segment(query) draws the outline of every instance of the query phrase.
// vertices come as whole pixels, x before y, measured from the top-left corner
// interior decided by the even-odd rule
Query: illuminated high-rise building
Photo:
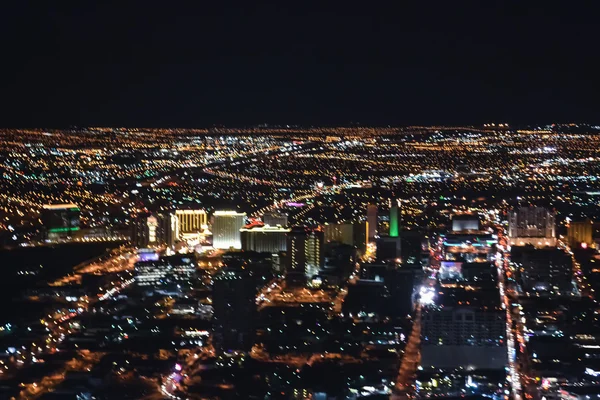
[[[399,202],[391,205],[390,210],[389,233],[389,237],[398,237],[399,233],[399,212],[400,214],[399,206]]]
[[[148,245],[150,242],[150,236],[151,228],[153,228],[152,233],[155,238],[156,232],[156,224],[155,219],[148,221],[152,214],[148,213],[141,213],[136,215],[132,223],[132,231],[131,236],[132,244],[137,247],[142,248],[148,247]]]
[[[354,228],[353,224],[349,223],[342,223],[338,224],[327,224],[323,225],[324,237],[325,242],[338,242],[343,244],[352,245],[354,244]]]
[[[368,232],[368,222],[363,222],[361,223],[350,223],[328,224],[323,225],[324,239],[325,243],[335,242],[356,247],[362,254],[365,251],[367,242]]]
[[[132,237],[132,242],[135,246],[140,248],[164,246],[173,247],[177,238],[177,218],[173,212],[157,212],[155,213],[142,213],[137,215],[133,222]]]
[[[308,276],[316,275],[321,267],[323,267],[324,262],[323,243],[323,232],[319,230],[312,230],[307,233],[305,250],[306,262],[305,274]]]
[[[205,209],[187,209],[183,210],[176,210],[175,213],[178,223],[178,235],[194,234],[198,234],[202,232],[207,229],[208,225],[207,215]]]
[[[212,229],[213,235],[213,247],[220,249],[227,249],[231,248],[238,249],[242,249],[240,229],[245,225],[246,217],[246,213],[241,213],[234,211],[215,211]]]
[[[367,247],[368,241],[368,228],[369,226],[367,221],[359,223],[353,223],[353,244],[361,253],[365,253]]]
[[[315,229],[302,228],[293,228],[287,237],[287,246],[288,272],[299,272],[304,273],[307,277],[311,277],[317,273],[324,263],[324,259],[323,244],[324,240],[323,231]]]
[[[306,232],[304,228],[292,228],[292,230],[287,237],[287,272],[304,272],[306,262],[305,257],[305,246]]]
[[[148,245],[156,245],[160,244],[159,237],[159,222],[157,216],[150,214],[146,220],[147,225],[148,237]]]
[[[593,225],[591,219],[585,219],[587,220],[576,222],[570,222],[567,229],[567,239],[570,246],[587,245],[585,246],[592,244]]]
[[[377,235],[378,219],[378,209],[377,205],[373,204],[369,204],[367,207],[367,218],[368,240],[369,242],[373,241]]]
[[[509,225],[508,234],[511,246],[522,246],[527,244],[531,244],[535,246],[556,246],[555,223],[555,217],[554,213],[542,207],[521,207],[509,213]]]
[[[268,212],[263,214],[263,221],[265,225],[274,226],[279,226],[277,225],[284,227],[288,225],[288,218],[286,214],[278,213],[280,212]]]
[[[287,245],[287,234],[292,230],[278,226],[258,226],[247,226],[241,229],[241,237],[242,249],[244,250],[260,252],[267,252],[272,254],[276,254],[282,251],[286,251]]]
[[[78,206],[74,204],[51,204],[47,205],[44,205],[41,212],[41,218],[46,234],[46,239],[51,241],[56,240],[64,240],[69,238],[80,229],[80,210]]]

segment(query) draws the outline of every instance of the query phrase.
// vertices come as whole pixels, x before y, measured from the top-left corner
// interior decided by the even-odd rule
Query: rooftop
[[[52,210],[57,210],[75,208],[79,208],[76,204],[70,203],[67,203],[63,204],[49,204],[43,205],[43,209]]]

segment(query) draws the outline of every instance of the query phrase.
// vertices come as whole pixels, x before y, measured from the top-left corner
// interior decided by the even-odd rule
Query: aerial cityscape
[[[472,397],[528,399],[567,398],[599,393],[600,327],[596,290],[600,290],[600,180],[600,126],[576,124],[513,127],[502,122],[477,126],[413,126],[398,128],[261,127],[244,129],[152,129],[96,128],[61,130],[6,129],[2,131],[1,250],[5,278],[1,329],[2,396],[22,399],[72,395],[81,398],[279,398],[283,399]]]
[[[600,400],[600,88],[597,2],[254,2],[5,1],[0,21],[0,400]]]

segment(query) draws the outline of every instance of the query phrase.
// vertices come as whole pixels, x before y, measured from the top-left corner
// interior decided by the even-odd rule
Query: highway
[[[496,258],[496,265],[498,276],[498,285],[501,298],[502,306],[506,311],[506,327],[507,349],[507,354],[509,370],[509,374],[508,378],[510,383],[512,398],[516,400],[520,400],[522,396],[521,373],[517,359],[517,354],[515,346],[516,341],[512,328],[513,324],[512,320],[511,303],[506,290],[505,275],[504,271],[508,266],[510,253],[502,251],[497,253]]]
[[[395,385],[393,392],[389,398],[393,400],[410,399],[414,391],[414,386],[416,374],[420,361],[421,324],[421,305],[417,304],[415,311],[412,330],[403,353],[402,359]]]

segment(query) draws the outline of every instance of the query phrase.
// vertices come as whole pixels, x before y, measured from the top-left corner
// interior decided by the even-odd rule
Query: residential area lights
[[[600,319],[595,294],[600,288],[600,234],[600,130],[591,126],[516,126],[496,123],[477,127],[360,127],[165,129],[89,128],[62,130],[2,130],[0,174],[0,262],[7,267],[5,321],[0,321],[0,379],[19,384],[0,385],[0,397],[40,398],[47,393],[68,393],[83,398],[120,396],[176,399],[227,398],[241,394],[250,398],[363,398],[377,395],[396,399],[482,396],[497,399],[583,398],[597,396]]]

